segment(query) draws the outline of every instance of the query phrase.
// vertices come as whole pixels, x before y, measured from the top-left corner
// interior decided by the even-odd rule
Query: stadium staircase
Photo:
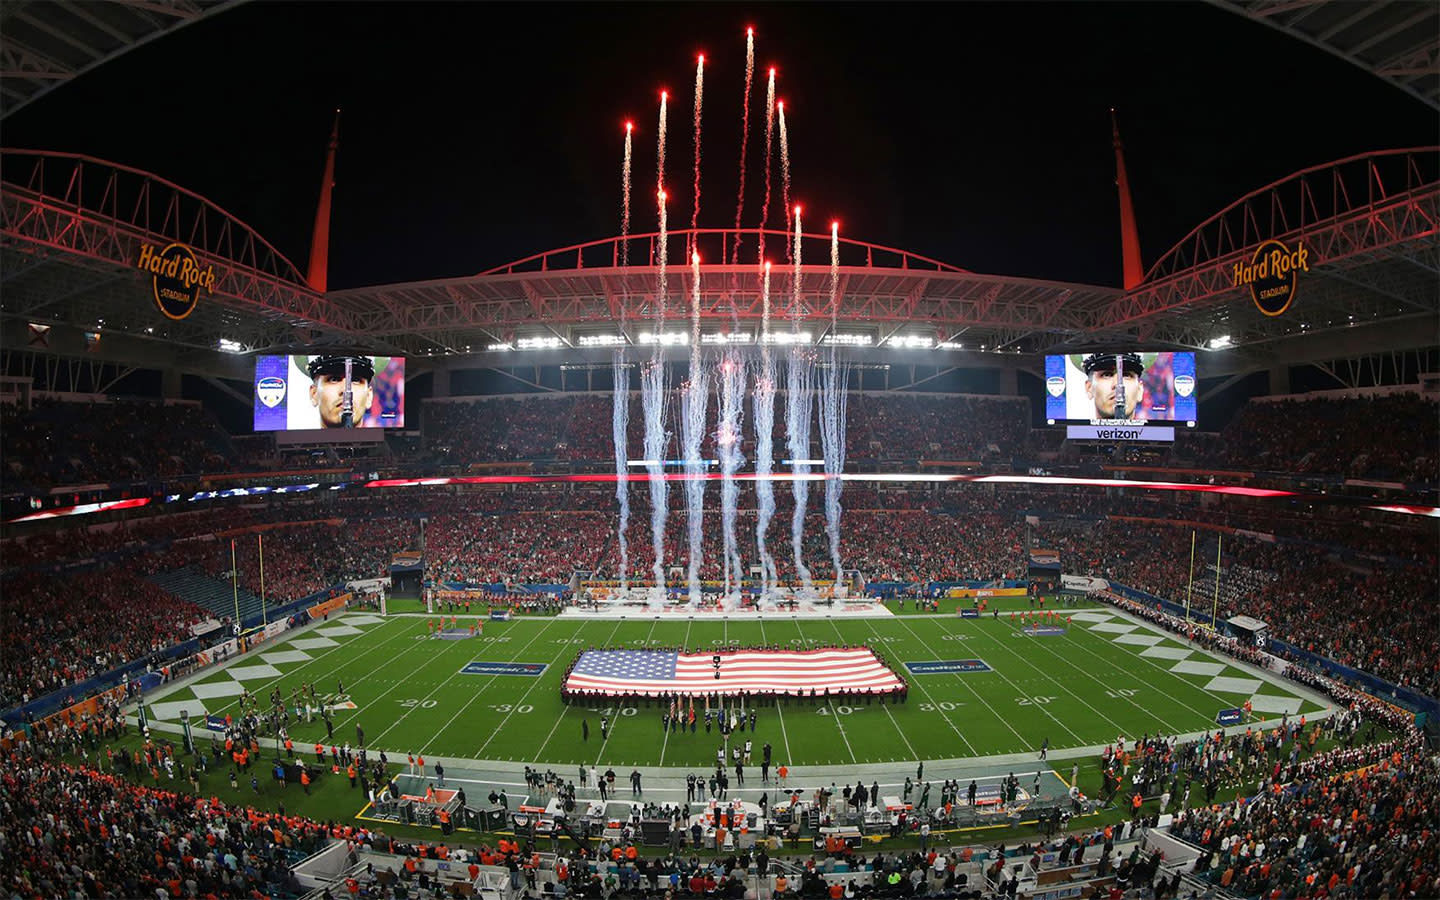
[[[201,606],[221,618],[233,618],[235,611],[235,594],[231,582],[209,576],[190,567],[178,569],[149,576],[148,580],[170,593]],[[241,622],[261,614],[261,601],[258,596],[243,588],[239,592],[239,605]]]

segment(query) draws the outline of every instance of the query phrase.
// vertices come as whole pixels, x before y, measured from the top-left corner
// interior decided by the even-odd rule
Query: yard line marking
[[[609,738],[607,734],[602,741],[601,747],[593,764],[597,766],[608,744]],[[616,706],[617,712],[615,717],[615,722],[611,724],[609,731],[612,735],[620,721],[624,717],[618,713],[618,710],[622,707]],[[658,617],[652,621],[651,629],[645,637],[644,642],[648,642],[659,620]]]
[[[788,743],[788,735],[785,728],[781,699],[777,695],[776,700],[776,708],[782,733],[782,740],[785,745],[786,760],[788,765],[794,759]],[[764,624],[763,618],[759,619],[762,635],[762,643],[768,644],[768,640],[765,635]]]
[[[557,619],[550,616],[531,639],[522,646],[511,659],[510,663],[518,660],[521,654],[543,634]],[[422,706],[418,703],[403,713],[383,732],[375,738],[376,742],[391,731],[408,717],[416,709]],[[429,698],[455,678],[460,675],[464,668],[463,666],[434,687],[421,699],[421,703]],[[450,721],[452,722],[476,699],[484,694],[484,688],[475,691],[471,698]],[[430,736],[425,745],[427,749],[444,729]],[[378,700],[389,694],[400,683],[397,680],[397,684],[388,689],[375,699]],[[499,676],[492,675],[489,681],[483,687],[488,688]]]
[[[889,705],[881,698],[880,708],[886,713],[895,729],[902,739],[910,753],[912,757],[918,759],[919,757],[904,732],[900,727],[889,709]],[[837,624],[833,618],[828,619],[837,635],[842,645],[846,643],[844,636],[840,631]]]
[[[1226,698],[1207,690],[1202,686],[1188,682],[1166,668],[1145,657],[1135,654],[1136,659],[1159,670],[1184,685],[1200,691],[1220,702],[1222,708],[1231,708],[1236,698]],[[1157,687],[1160,692],[1178,704],[1209,719],[1212,715],[1201,711]],[[1199,653],[1203,654],[1218,662],[1227,662],[1224,657],[1216,656],[1194,644]],[[1081,649],[1100,660],[1106,661],[1104,657],[1086,647],[1078,645]],[[1182,635],[1170,635],[1171,639],[1189,644],[1193,643]]]
[[[939,705],[939,701],[929,692],[922,681],[917,677],[914,683],[930,700],[935,709],[966,745],[972,756],[979,756],[975,748],[969,741],[955,723]],[[957,673],[955,677],[978,699],[1020,739],[1022,745],[1026,742],[1013,728],[1006,719],[1002,716],[982,697],[971,686],[966,684]],[[918,635],[907,626],[904,626],[918,641]],[[920,643],[928,650],[929,646],[922,641]],[[904,625],[903,621],[898,617],[894,619]]]
[[[852,758],[852,763],[858,763],[858,759],[855,755],[846,735],[843,726],[840,721],[840,715],[834,711],[834,704],[828,697],[825,701],[826,706],[821,708],[828,708],[832,719],[834,720],[841,735],[846,747]],[[796,624],[797,630],[803,640],[805,636],[803,631],[800,627],[798,618],[791,620]]]
[[[1025,655],[1013,649],[1002,639],[997,643],[1004,651],[1013,656],[1038,673],[1046,680],[1068,694],[1102,719],[1103,719],[1113,727],[1117,728],[1117,734],[1124,734],[1124,729],[1118,724],[1073,691],[1068,688],[1064,683],[1050,675],[1042,669],[1036,666],[1027,659]],[[1066,727],[1070,734],[1078,740],[1081,740],[1077,734]],[[1156,715],[1146,710],[1147,715],[1160,721]],[[1015,683],[1001,673],[1001,677],[1013,685]],[[954,633],[950,628],[945,629]],[[1013,631],[1011,635],[1007,635],[1008,638],[1013,635]],[[1103,682],[1097,682],[1103,686]],[[1055,718],[1052,714],[1051,719]]]
[[[1124,700],[1158,722],[1167,726],[1168,730],[1175,734],[1183,733],[1184,729],[1177,729],[1173,723],[1164,718],[1157,712],[1138,703],[1131,697],[1119,695],[1119,699]],[[1036,644],[1057,659],[1070,664],[1088,678],[1105,688],[1105,683],[1096,677],[1089,671],[1082,667],[1076,666],[1049,646],[1045,641],[1036,640]],[[1069,645],[1090,654],[1103,662],[1111,662],[1078,643],[1074,641]],[[1160,692],[1179,705],[1186,706],[1170,694],[1160,689]],[[1125,672],[1116,672],[1112,673],[1128,677],[1133,677],[1133,673]],[[1091,634],[1087,629],[1076,629],[1082,634]],[[1115,645],[1107,641],[1107,645],[1120,646],[1129,646],[1127,645]],[[1188,707],[1193,711],[1200,712],[1192,707]],[[1136,659],[1141,658],[1136,652]],[[1123,730],[1117,733],[1124,734]],[[1116,724],[1112,720],[1111,725]]]
[[[668,736],[672,729],[668,727],[665,730],[665,736],[662,742],[662,749],[659,760],[660,767],[664,765],[665,754],[668,747]],[[687,619],[687,627],[685,637],[682,642],[682,652],[689,652],[688,642],[693,622],[693,618]],[[682,728],[688,726],[682,717]],[[681,713],[683,717],[683,706]]]
[[[538,762],[543,752],[570,708],[570,704],[563,704],[561,714],[556,719],[555,724],[545,739],[539,747],[536,755],[531,762]],[[604,645],[608,645],[610,641],[613,637],[623,619],[617,621],[611,633],[607,638]],[[514,710],[519,704],[515,704],[512,708],[512,714]],[[562,681],[562,689],[563,687],[563,679]],[[540,680],[536,679],[537,683]],[[504,721],[501,724],[503,727]],[[499,730],[497,725],[497,731]]]
[[[348,648],[352,643],[369,635],[372,631],[364,631],[313,659],[297,669],[286,673],[261,685],[250,691],[251,695],[258,697],[261,692],[279,683],[285,678],[299,675],[322,661],[332,654]],[[366,650],[361,651],[351,662],[382,648],[398,638],[405,636],[407,632],[402,631]],[[250,657],[243,655],[236,655],[219,672],[225,672],[232,666],[244,664]],[[240,697],[236,697],[212,713],[218,715],[233,706],[238,706]]]

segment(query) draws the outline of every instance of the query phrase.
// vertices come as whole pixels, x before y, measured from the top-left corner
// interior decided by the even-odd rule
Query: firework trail
[[[626,131],[624,142],[622,169],[622,214],[621,261],[622,267],[628,266],[628,237],[630,230],[631,208],[631,175],[633,123],[626,121],[625,126]]]
[[[764,229],[768,222],[768,212],[771,200],[772,189],[771,180],[771,161],[773,153],[773,142],[775,99],[775,80],[776,70],[772,67],[769,71],[766,106],[765,151],[765,186],[759,237],[759,263],[765,266],[765,236]]]
[[[701,598],[700,571],[703,560],[703,514],[706,465],[701,456],[701,447],[705,431],[708,396],[708,381],[702,367],[700,324],[700,258],[697,252],[691,256],[693,287],[691,302],[691,353],[688,379],[682,402],[682,453],[685,469],[690,478],[685,483],[689,545],[687,577],[691,605],[700,603]]]
[[[619,565],[618,576],[623,591],[628,590],[629,565],[627,532],[630,513],[627,473],[628,464],[629,374],[623,344],[613,354],[612,428],[617,476],[616,497],[619,505],[618,542]],[[630,226],[631,165],[633,124],[627,121],[622,169],[622,215],[621,258],[622,270],[628,270],[628,238]],[[624,303],[622,303],[621,332],[625,330]]]
[[[842,582],[842,566],[840,553],[841,499],[842,480],[836,476],[843,472],[845,459],[846,397],[848,386],[848,368],[842,368],[838,354],[838,343],[833,340],[837,333],[839,293],[839,260],[838,223],[832,223],[829,289],[832,340],[828,363],[821,385],[821,439],[825,471],[828,476],[825,483],[825,509],[831,559],[836,587]]]
[[[747,31],[746,54],[745,83],[743,99],[742,138],[739,169],[739,184],[735,225],[736,234],[732,254],[732,265],[738,264],[740,249],[740,231],[742,223],[746,181],[746,159],[750,111],[750,100],[753,82],[754,64],[754,29],[750,27]]]
[[[810,413],[813,372],[813,359],[809,349],[801,345],[799,335],[801,316],[801,209],[797,206],[794,211],[793,292],[791,313],[792,339],[787,376],[787,445],[791,458],[792,472],[801,475],[809,474],[811,420]],[[809,485],[807,480],[797,479],[791,482],[794,501],[791,535],[796,568],[803,595],[813,595],[813,583],[810,571],[805,565],[802,550],[803,528]]]
[[[778,124],[782,178],[782,201],[786,214],[786,228],[788,233],[790,223],[790,192],[791,186],[790,161],[788,143],[788,134],[786,124],[784,102],[780,100],[777,105]]]
[[[704,68],[705,57],[702,53],[698,57],[694,95],[693,128],[694,159],[693,172],[693,200],[691,230],[688,248],[692,256],[696,249],[698,221],[701,196],[701,131],[703,96]]]
[[[768,600],[777,580],[777,573],[774,559],[767,547],[767,531],[775,512],[774,487],[769,477],[773,471],[773,443],[776,378],[774,362],[768,339],[770,328],[770,285],[771,263],[763,262],[762,299],[761,364],[753,398],[756,438],[757,551],[761,566],[761,603]]]

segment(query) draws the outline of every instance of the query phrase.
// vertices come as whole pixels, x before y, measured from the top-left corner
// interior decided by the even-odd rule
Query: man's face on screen
[[[1122,418],[1131,419],[1140,399],[1141,391],[1139,373],[1127,371],[1124,376],[1125,408],[1123,415],[1116,415],[1115,398],[1116,372],[1112,370],[1093,370],[1086,382],[1086,392],[1093,402],[1097,418],[1107,419]]]
[[[343,374],[330,374],[322,373],[314,378],[310,390],[311,403],[319,410],[323,428],[340,427],[342,411],[345,380]],[[352,377],[353,418],[357,427],[371,403],[371,383],[367,378]]]

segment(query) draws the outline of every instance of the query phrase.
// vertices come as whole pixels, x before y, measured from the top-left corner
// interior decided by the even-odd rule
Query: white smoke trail
[[[843,482],[838,476],[844,470],[848,379],[848,367],[842,367],[838,354],[838,344],[833,339],[837,332],[839,295],[839,259],[838,224],[832,224],[832,234],[829,288],[832,340],[828,362],[821,385],[821,440],[826,475],[825,500],[827,531],[836,587],[842,582],[842,565],[840,553],[841,521],[842,510],[840,501]]]
[[[651,460],[647,467],[652,509],[651,526],[654,557],[652,572],[656,587],[654,598],[663,598],[665,585],[664,544],[668,497],[662,462],[665,454],[666,438],[664,413],[667,393],[667,381],[659,336],[664,333],[664,324],[667,286],[667,200],[664,184],[664,173],[667,95],[662,91],[658,133],[657,169],[659,230],[657,252],[657,291],[655,301],[655,340],[653,356],[642,372],[642,397],[645,425],[644,451],[646,460]]]
[[[689,376],[682,402],[682,454],[688,479],[685,483],[689,545],[687,577],[691,605],[698,604],[701,599],[700,571],[703,561],[703,515],[706,466],[701,454],[708,400],[708,380],[703,370],[700,329],[700,311],[701,295],[699,254],[692,255],[691,344]]]
[[[738,591],[743,579],[743,567],[736,535],[736,520],[739,489],[735,474],[742,462],[743,404],[746,382],[745,364],[741,355],[732,348],[726,351],[720,365],[720,419],[717,438],[722,474],[721,491],[724,550],[724,596],[728,598]]]
[[[791,470],[798,475],[809,474],[811,418],[811,400],[813,369],[813,360],[809,348],[801,346],[798,342],[791,346],[787,376],[787,448],[791,457]],[[801,478],[791,482],[794,501],[791,538],[796,570],[801,582],[802,593],[809,595],[813,593],[812,576],[803,559],[802,546],[804,521],[808,499],[809,483]]]
[[[612,407],[612,429],[617,475],[616,496],[619,507],[619,518],[617,534],[619,565],[617,575],[623,592],[628,590],[629,565],[627,530],[630,517],[628,474],[629,372],[623,345],[614,352]],[[633,125],[627,121],[622,168],[622,214],[621,259],[622,271],[628,273],[628,239],[630,224],[632,137]],[[622,304],[621,333],[625,332],[624,302]],[[622,284],[628,280],[622,277]]]
[[[801,209],[797,206],[794,211],[794,232],[791,322],[792,341],[787,376],[787,445],[791,458],[792,472],[803,475],[809,473],[812,381],[814,360],[809,348],[801,345],[799,328],[802,316],[801,263]],[[803,528],[808,498],[808,480],[797,479],[791,482],[794,507],[792,514],[792,547],[802,595],[813,596],[812,576],[803,559]]]
[[[774,559],[767,546],[767,531],[775,512],[774,488],[769,476],[773,473],[774,412],[776,387],[775,365],[768,339],[770,328],[770,263],[763,261],[762,300],[761,363],[753,398],[756,435],[757,550],[761,568],[761,602],[768,602],[777,580],[777,572]]]
[[[627,477],[628,469],[628,452],[627,439],[629,412],[629,373],[623,348],[614,353],[614,384],[612,398],[612,435],[614,442],[617,480],[616,485],[616,495],[619,506],[618,541],[619,569],[617,574],[623,591],[628,590],[629,564],[627,532],[630,515],[629,493]]]

